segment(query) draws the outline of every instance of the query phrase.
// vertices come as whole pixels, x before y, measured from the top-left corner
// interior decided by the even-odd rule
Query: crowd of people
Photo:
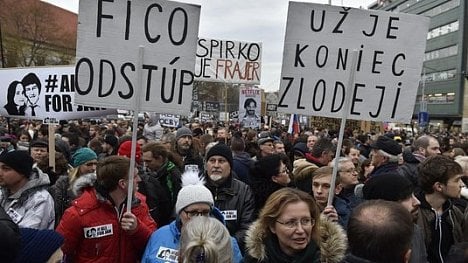
[[[392,130],[384,133],[346,132],[341,149],[336,150],[338,138],[326,129],[307,129],[293,136],[282,125],[255,130],[234,125],[192,122],[177,128],[167,128],[157,124],[157,116],[150,115],[138,126],[134,169],[131,169],[132,125],[124,120],[97,122],[86,120],[62,122],[54,127],[54,134],[49,134],[49,126],[26,120],[9,120],[8,126],[0,127],[0,232],[5,236],[0,243],[0,261],[11,262],[291,262],[328,262],[332,263],[387,262],[468,262],[468,142],[463,135],[443,134],[423,134],[413,137]],[[50,157],[56,156],[51,167]]]

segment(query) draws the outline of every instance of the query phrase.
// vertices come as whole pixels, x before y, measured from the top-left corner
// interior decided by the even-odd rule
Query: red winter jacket
[[[80,197],[73,201],[72,206],[66,210],[56,230],[58,232],[63,235],[65,239],[62,249],[65,256],[66,262],[91,262],[96,263],[113,262],[111,263],[123,262],[127,263],[136,262],[140,260],[147,242],[149,238],[156,228],[156,224],[149,214],[149,210],[143,195],[136,193],[136,201],[133,205],[131,211],[138,218],[138,226],[136,232],[130,235],[120,227],[118,209],[109,201],[96,194],[95,188],[87,188]],[[125,212],[125,205],[123,205],[120,215]]]

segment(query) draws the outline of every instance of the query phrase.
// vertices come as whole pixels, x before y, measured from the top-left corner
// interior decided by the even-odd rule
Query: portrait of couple
[[[39,99],[39,95],[41,90],[41,83],[37,75],[33,73],[29,73],[20,81],[16,80],[10,83],[8,88],[7,95],[7,103],[4,107],[9,115],[26,116],[36,116],[36,112],[39,107],[37,104]]]

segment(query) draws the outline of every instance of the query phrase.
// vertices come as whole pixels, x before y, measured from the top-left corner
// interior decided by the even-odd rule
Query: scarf
[[[320,250],[314,241],[311,240],[306,248],[299,253],[293,256],[286,255],[281,249],[279,245],[279,242],[276,236],[271,236],[273,237],[267,239],[266,242],[265,247],[267,255],[267,261],[274,263],[320,263]]]

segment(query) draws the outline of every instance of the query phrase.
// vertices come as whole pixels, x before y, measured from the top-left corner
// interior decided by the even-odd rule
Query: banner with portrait
[[[58,67],[9,68],[0,70],[0,93],[2,94],[0,103],[0,115],[5,116],[19,118],[57,120],[63,120],[105,116],[118,113],[116,109],[107,109],[100,107],[90,107],[74,104],[75,88],[75,72],[73,66],[60,66]]]
[[[251,128],[255,129],[260,127],[261,119],[261,90],[257,88],[249,87],[241,88],[240,87],[239,104],[239,120],[241,127],[246,128]]]

